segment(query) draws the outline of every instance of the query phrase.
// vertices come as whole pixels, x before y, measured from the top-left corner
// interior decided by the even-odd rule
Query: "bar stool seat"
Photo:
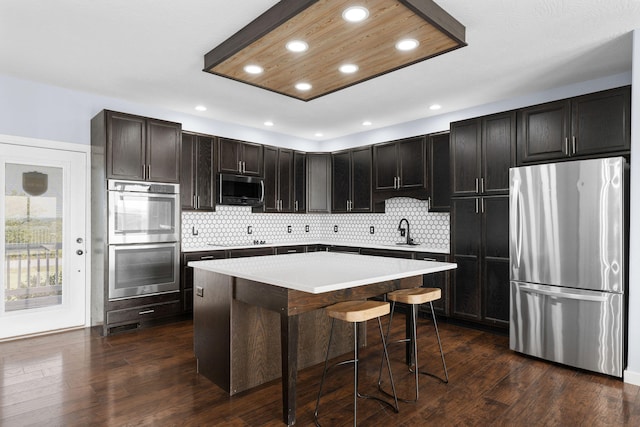
[[[403,303],[411,306],[412,325],[413,325],[409,338],[396,341],[397,342],[409,342],[411,347],[414,368],[409,367],[410,372],[413,372],[415,377],[415,399],[409,399],[397,398],[405,402],[416,402],[419,396],[418,385],[418,373],[428,375],[440,379],[443,383],[448,383],[448,374],[443,351],[433,307],[433,302],[441,298],[441,288],[427,288],[419,287],[417,288],[403,289],[394,291],[387,293],[387,299],[392,301],[391,311],[387,333],[387,341],[388,343],[396,303]],[[417,307],[424,303],[429,303],[442,361],[445,376],[445,380],[430,373],[419,371],[417,351],[417,330],[416,326],[417,316]],[[381,388],[382,381],[382,372],[383,364],[381,362],[378,386],[383,393],[390,395]],[[410,361],[406,362],[411,365]]]
[[[390,313],[390,304],[387,302],[368,300],[363,301],[348,301],[335,304],[325,308],[327,315],[332,318],[332,321],[324,368],[314,414],[315,425],[319,426],[318,415],[319,405],[323,387],[328,369],[328,362],[333,334],[335,319],[354,324],[354,359],[343,361],[338,363],[334,366],[350,363],[354,363],[354,389],[353,398],[354,406],[353,425],[356,426],[357,422],[357,398],[364,398],[374,399],[391,407],[397,414],[398,410],[398,400],[396,394],[390,363],[388,356],[385,338],[382,328],[380,317]],[[358,324],[375,318],[377,318],[383,350],[384,358],[386,360],[389,373],[389,378],[392,389],[393,404],[380,398],[359,393],[358,388],[359,343],[358,330]]]

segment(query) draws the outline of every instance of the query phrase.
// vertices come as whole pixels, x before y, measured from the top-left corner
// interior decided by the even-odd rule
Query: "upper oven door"
[[[171,194],[121,191],[110,190],[108,194],[108,228],[109,244],[149,243],[164,242],[175,242],[180,240],[179,201],[179,194]]]

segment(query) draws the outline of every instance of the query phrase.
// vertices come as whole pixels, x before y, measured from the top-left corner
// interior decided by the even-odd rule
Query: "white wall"
[[[640,266],[638,262],[640,258],[640,216],[640,168],[635,154],[640,153],[640,30],[635,30],[633,37],[632,94],[631,143],[632,157],[631,162],[636,164],[631,168],[630,209],[630,226],[629,233],[630,237],[629,248],[629,283],[628,344],[628,365],[624,375],[624,381],[640,386]]]

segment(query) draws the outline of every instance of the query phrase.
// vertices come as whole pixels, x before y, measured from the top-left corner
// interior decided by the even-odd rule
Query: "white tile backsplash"
[[[398,230],[400,219],[405,218],[409,221],[411,237],[417,242],[448,251],[449,247],[449,213],[440,213],[428,212],[428,205],[426,201],[400,197],[387,200],[384,214],[278,214],[252,213],[250,207],[218,205],[215,212],[183,212],[182,217],[182,249],[199,248],[214,244],[224,245],[237,244],[250,244],[255,240],[273,243],[327,241],[347,244],[355,242],[378,243],[383,244],[404,241]],[[370,226],[375,228],[375,234],[370,234]],[[252,234],[246,232],[250,225]],[[286,232],[291,225],[291,233]],[[304,231],[308,224],[309,232]],[[338,232],[333,231],[337,224]],[[198,234],[193,235],[192,229]]]

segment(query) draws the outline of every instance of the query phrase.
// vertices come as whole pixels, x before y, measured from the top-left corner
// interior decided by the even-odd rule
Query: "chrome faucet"
[[[409,245],[413,244],[413,240],[410,236],[410,228],[408,220],[406,218],[402,218],[399,223],[398,227],[398,231],[400,231],[401,236],[406,236],[406,244]],[[406,229],[403,228],[402,225],[403,222],[406,222]]]

